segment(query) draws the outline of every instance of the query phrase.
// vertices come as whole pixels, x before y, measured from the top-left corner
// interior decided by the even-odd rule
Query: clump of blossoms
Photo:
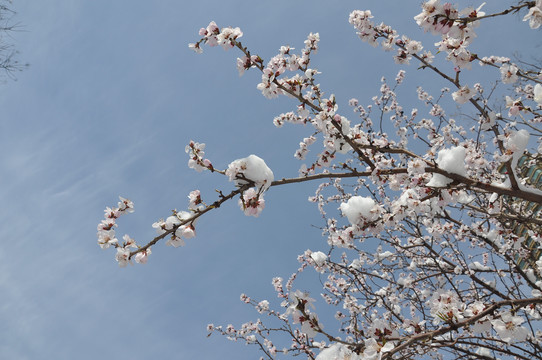
[[[256,301],[243,293],[240,300],[254,307],[260,318],[237,327],[208,325],[208,330],[259,348],[267,360],[289,355],[321,360],[352,359],[446,358],[523,359],[540,358],[542,339],[542,261],[538,255],[542,240],[542,194],[536,173],[542,162],[542,74],[540,65],[516,64],[504,56],[473,53],[469,48],[476,38],[475,28],[491,19],[522,11],[531,28],[539,28],[541,1],[522,1],[493,13],[489,4],[465,8],[435,0],[425,1],[413,20],[425,31],[438,36],[435,55],[411,36],[400,34],[387,24],[375,22],[371,10],[354,10],[348,18],[361,40],[390,52],[398,66],[414,65],[448,83],[434,94],[419,86],[415,90],[419,103],[402,104],[398,88],[406,85],[404,68],[390,81],[384,78],[367,104],[351,99],[352,116],[340,105],[345,101],[322,89],[318,82],[320,73],[311,58],[319,49],[319,34],[309,34],[300,51],[285,45],[267,62],[239,42],[243,34],[239,28],[220,28],[213,22],[199,31],[200,40],[188,46],[199,53],[205,44],[241,51],[236,63],[238,72],[257,71],[262,77],[256,88],[269,100],[284,95],[296,102],[292,110],[273,117],[274,126],[305,125],[307,130],[293,156],[303,162],[296,177],[276,179],[264,160],[254,155],[232,161],[225,170],[216,169],[204,155],[205,144],[191,141],[187,148],[190,168],[225,176],[233,183],[231,192],[218,191],[217,200],[206,205],[199,190],[191,191],[187,211],[177,211],[153,224],[159,234],[145,246],[138,246],[127,234],[122,245],[115,237],[116,218],[134,206],[123,198],[116,209],[106,209],[106,217],[98,227],[98,241],[101,248],[116,247],[118,264],[124,266],[133,261],[145,263],[153,245],[166,237],[166,244],[177,247],[195,235],[196,219],[234,198],[247,216],[259,216],[265,205],[263,194],[272,186],[318,181],[315,192],[308,200],[316,205],[323,220],[320,226],[329,246],[321,251],[308,250],[298,256],[299,268],[287,280],[277,277],[271,281],[280,304],[276,310],[269,300]],[[313,292],[297,290],[301,277],[317,276],[323,288]],[[471,66],[475,60],[493,73],[498,85],[477,79],[477,70]],[[451,116],[457,104],[463,113]],[[517,93],[508,92],[511,84]]]
[[[200,172],[204,170],[207,169],[212,171],[214,169],[210,160],[203,158],[204,154],[205,144],[191,141],[185,148],[185,152],[189,155],[188,167]]]
[[[116,237],[115,228],[118,226],[116,220],[123,215],[134,212],[134,206],[133,202],[120,196],[119,201],[116,207],[106,207],[104,214],[104,219],[98,225],[98,230],[97,234],[98,240],[98,244],[102,249],[106,249],[112,246],[116,248],[117,252],[115,258],[119,265],[119,266],[124,267],[130,263],[130,248],[138,248],[134,240],[125,234],[123,237],[124,242],[121,245]],[[145,254],[145,260],[140,256],[137,260],[138,263],[146,263],[146,255],[150,254],[150,247]]]
[[[258,217],[265,206],[265,200],[263,199],[263,195],[259,195],[254,188],[250,188],[244,192],[239,200],[239,205],[244,212],[246,216],[251,216]]]

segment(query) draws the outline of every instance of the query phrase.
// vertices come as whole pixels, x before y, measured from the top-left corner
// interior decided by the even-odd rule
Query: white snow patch
[[[340,343],[336,343],[321,351],[318,355],[315,360],[342,360],[346,359],[353,360],[361,360],[362,358],[361,356],[354,353],[345,345]]]
[[[436,163],[438,164],[439,168],[448,172],[464,176],[466,176],[465,161],[466,152],[465,148],[461,146],[457,146],[450,149],[444,149],[439,151]],[[434,173],[431,179],[426,185],[430,187],[444,187],[451,183],[453,180],[446,177],[440,174]]]
[[[352,196],[347,202],[340,205],[340,209],[347,218],[352,225],[361,224],[368,221],[370,222],[376,220],[380,213],[380,209],[374,200],[368,197],[356,196]]]
[[[247,184],[249,180],[255,183],[259,190],[264,191],[270,187],[274,179],[274,175],[271,169],[266,164],[264,160],[255,155],[249,155],[248,157],[236,160],[229,164],[225,174],[229,176],[230,181],[234,181],[237,186]]]
[[[316,252],[314,252],[310,255],[312,259],[313,259],[317,266],[323,266],[325,262],[327,259],[327,255],[320,251]]]

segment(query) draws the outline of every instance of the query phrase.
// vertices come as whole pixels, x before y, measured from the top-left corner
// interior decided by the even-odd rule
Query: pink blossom
[[[244,212],[246,216],[251,216],[258,217],[265,206],[265,201],[263,198],[263,194],[258,194],[253,187],[244,192],[239,200],[239,205]]]
[[[490,320],[493,327],[499,336],[502,340],[509,343],[525,341],[529,335],[529,330],[521,325],[524,321],[523,317],[513,315],[509,312],[504,312],[506,313],[501,314],[500,319]]]

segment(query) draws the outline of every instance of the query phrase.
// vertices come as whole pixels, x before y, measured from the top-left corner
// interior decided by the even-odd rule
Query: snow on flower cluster
[[[372,198],[359,196],[352,196],[347,202],[340,205],[340,209],[344,215],[348,218],[349,222],[353,225],[363,226],[365,224],[377,220],[381,212],[380,208]]]
[[[264,160],[257,156],[252,154],[245,158],[238,159],[230,163],[225,173],[229,178],[230,181],[234,181],[235,185],[239,187],[248,184],[251,188],[243,192],[238,204],[247,216],[251,216],[258,217],[265,206],[265,201],[263,198],[263,194],[271,185],[274,179],[274,175],[272,171],[266,164]]]
[[[463,146],[458,146],[450,149],[444,149],[439,151],[436,163],[438,164],[439,168],[448,172],[461,175],[466,176],[465,162],[466,150]],[[435,173],[427,184],[427,186],[434,187],[444,187],[452,182],[453,180],[441,174]]]
[[[258,193],[262,193],[270,187],[274,179],[274,175],[271,169],[266,164],[264,160],[257,156],[252,154],[245,158],[235,160],[228,165],[228,169],[226,170],[226,174],[229,178],[229,180],[234,182],[236,186],[249,185],[254,186],[258,189]]]
[[[185,244],[184,240],[192,238],[196,236],[195,229],[195,220],[191,221],[189,220],[194,216],[187,211],[179,211],[181,212],[174,211],[173,214],[165,219],[161,219],[153,223],[152,227],[156,229],[157,234],[160,235],[167,233],[171,233],[171,237],[166,241],[166,245],[175,247],[184,246]]]
[[[341,360],[345,359],[354,360],[361,360],[364,358],[361,356],[356,354],[345,345],[340,343],[333,343],[330,347],[326,348],[320,352],[316,358],[316,360]]]

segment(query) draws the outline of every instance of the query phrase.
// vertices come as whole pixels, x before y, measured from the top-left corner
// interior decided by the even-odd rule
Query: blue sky
[[[12,35],[22,61],[32,64],[16,78],[0,86],[1,125],[0,136],[1,217],[0,238],[0,357],[7,359],[150,359],[180,359],[257,358],[254,349],[216,337],[206,338],[206,323],[237,324],[257,318],[257,314],[238,300],[243,292],[260,299],[275,300],[271,282],[273,276],[288,277],[297,267],[295,257],[306,249],[326,250],[326,244],[317,227],[321,222],[317,209],[306,201],[318,184],[273,188],[266,197],[266,208],[259,219],[246,218],[233,202],[209,214],[198,223],[198,236],[179,249],[156,245],[148,265],[118,269],[113,251],[102,251],[96,244],[96,227],[106,206],[116,204],[119,194],[135,201],[136,213],[120,219],[119,233],[129,233],[141,244],[155,236],[151,224],[174,208],[185,209],[189,191],[199,188],[207,201],[214,201],[214,189],[230,190],[232,185],[219,175],[197,173],[187,168],[184,147],[191,139],[207,143],[206,154],[218,168],[225,168],[230,161],[254,153],[265,159],[277,178],[296,176],[299,163],[292,156],[302,138],[311,134],[308,128],[287,126],[277,130],[272,123],[273,117],[296,106],[290,99],[267,100],[255,89],[261,75],[252,71],[239,78],[235,65],[236,52],[209,48],[200,56],[190,51],[186,44],[198,40],[197,30],[214,19],[220,26],[239,26],[244,31],[243,43],[267,60],[284,44],[301,49],[308,32],[320,32],[322,46],[312,63],[322,73],[320,81],[326,92],[336,94],[342,107],[354,96],[364,105],[378,90],[381,75],[394,78],[398,70],[390,55],[359,41],[347,20],[350,11],[361,7],[373,10],[374,17],[423,42],[428,49],[438,39],[421,33],[412,19],[420,10],[417,2],[379,1],[214,1],[200,2],[119,0],[115,1],[52,0],[44,2],[22,0],[13,5],[21,30]],[[480,54],[510,55],[527,43],[534,54],[540,53],[539,31],[530,31],[518,15],[510,21],[527,36],[519,38],[497,19],[480,28],[478,34],[484,40],[474,45]],[[444,82],[412,66],[406,67],[408,86],[442,87]],[[485,11],[504,9],[506,1],[492,1]],[[490,80],[486,73],[474,69],[481,81]],[[406,102],[416,97],[405,92]]]

